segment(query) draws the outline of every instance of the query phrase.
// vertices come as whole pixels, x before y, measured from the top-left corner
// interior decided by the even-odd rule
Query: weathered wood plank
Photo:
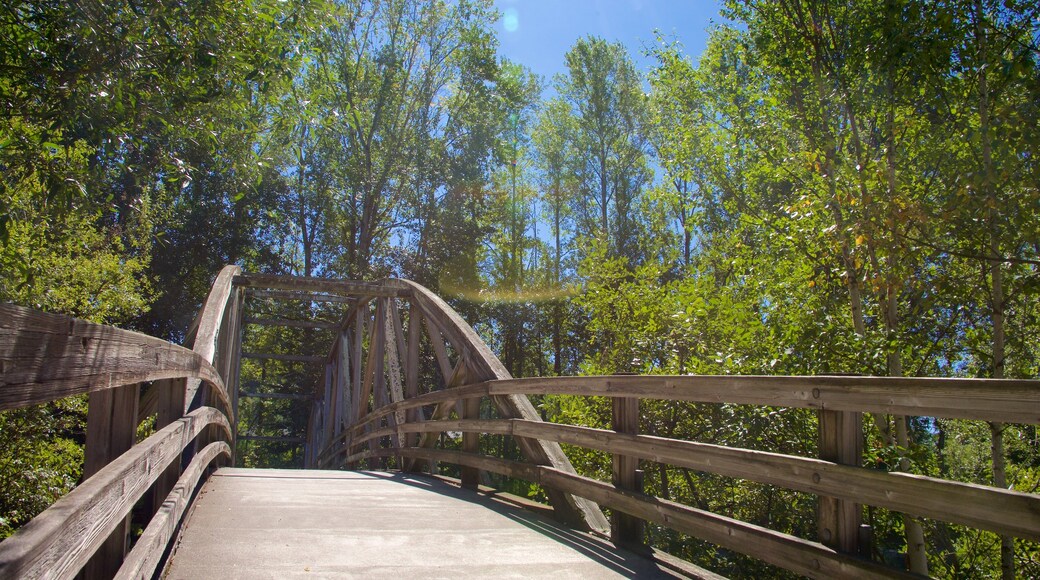
[[[407,296],[407,290],[399,287],[377,282],[368,282],[310,277],[247,273],[237,276],[234,281],[236,285],[247,288],[293,291],[320,292],[345,296],[375,296],[386,297]]]
[[[612,456],[612,483],[619,489],[638,492],[642,492],[638,479],[639,457],[615,452]],[[631,398],[613,398],[612,403],[612,426],[615,432],[636,435],[639,431],[639,399]],[[614,514],[611,524],[611,538],[615,543],[628,544],[642,544],[643,526],[641,520],[620,512]]]
[[[308,292],[298,292],[271,290],[247,289],[248,295],[259,299],[267,299],[281,301],[296,301],[322,303],[351,304],[355,302],[355,298],[337,295],[333,295]]]
[[[136,384],[93,392],[89,396],[86,439],[84,451],[84,479],[88,479],[133,446],[135,441],[140,387]],[[86,580],[110,578],[119,567],[128,548],[129,519],[128,515],[116,523],[108,537],[87,563],[83,571]]]
[[[123,520],[134,504],[172,461],[179,460],[182,451],[206,426],[219,425],[229,441],[231,437],[230,424],[224,414],[213,408],[205,407],[196,410],[174,423],[160,430],[122,455],[55,503],[0,544],[0,578],[19,578],[71,577],[76,574],[119,522]]]
[[[143,334],[91,323],[63,315],[44,313],[8,304],[0,304],[0,411],[46,402],[64,397],[149,381],[187,377],[194,377],[216,385],[223,384],[216,370],[204,357],[192,351]]]
[[[822,409],[838,411],[871,412],[899,415],[928,416],[1040,424],[1040,380],[886,377],[838,376],[655,376],[613,376],[528,378],[494,382],[491,394],[558,394],[637,397],[711,403],[722,403]]]
[[[862,455],[862,414],[853,412],[824,410],[818,412],[819,459],[844,465],[859,466]],[[859,528],[862,522],[861,507],[858,503],[828,496],[820,496],[818,504],[818,536],[823,544],[846,553],[854,554],[859,553]]]
[[[233,277],[241,273],[241,267],[229,265],[223,268],[216,278],[202,307],[195,319],[196,323],[194,327],[189,333],[192,337],[192,350],[208,362],[217,366],[216,362],[217,341],[223,328],[225,312],[229,305],[233,308],[236,304],[232,303],[233,287]],[[233,424],[235,422],[234,407],[223,381],[209,385],[211,393],[223,405]],[[204,403],[198,396],[200,382],[196,379],[188,379],[186,389],[185,412],[200,406]]]
[[[172,379],[158,382],[153,386],[158,395],[157,413],[155,426],[155,430],[160,430],[181,418],[183,412],[186,389],[186,379]],[[160,510],[166,497],[177,483],[181,473],[181,461],[174,461],[157,479],[154,486],[153,505],[153,510]]]
[[[229,463],[232,457],[230,448],[226,442],[215,442],[208,445],[195,456],[167,495],[163,495],[161,505],[115,575],[116,580],[144,580],[152,578],[169,542],[173,539],[184,513],[203,473],[214,460],[222,458]]]
[[[461,359],[465,361],[472,381],[503,379],[512,378],[507,370],[474,330],[442,299],[422,286],[407,280],[391,280],[384,283],[408,289],[422,312],[425,320],[432,323],[451,344]],[[609,525],[601,510],[591,502],[550,490],[550,500],[560,517],[575,525],[595,530],[606,530]],[[551,465],[566,472],[574,473],[573,466],[558,444],[520,438],[518,442],[525,457],[533,463]],[[540,416],[527,397],[514,395],[496,395],[491,399],[500,415],[535,421],[540,420]]]

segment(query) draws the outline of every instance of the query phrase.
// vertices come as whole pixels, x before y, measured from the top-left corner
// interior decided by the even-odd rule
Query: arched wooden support
[[[333,284],[327,281],[294,283],[268,278],[263,279],[271,288],[333,291],[351,295],[358,300],[341,324],[339,337],[326,362],[329,368],[321,401],[312,413],[307,455],[308,465],[335,466],[337,458],[354,454],[355,446],[350,433],[372,410],[416,396],[420,391],[419,364],[420,343],[425,329],[444,387],[449,391],[478,382],[511,378],[508,372],[474,330],[444,301],[422,286],[406,280],[385,280],[377,285]],[[605,531],[609,524],[595,503],[553,489],[546,490],[560,518],[580,527]],[[412,445],[429,449],[436,445],[438,438],[430,435],[416,436],[398,431],[397,426],[423,419],[421,408],[413,408],[409,412],[391,413],[365,429],[384,433],[393,449]],[[557,443],[518,437],[518,442],[525,457],[534,464],[551,466],[564,472],[573,473],[573,468]],[[504,395],[491,398],[499,416],[534,421],[541,419],[526,396]],[[472,401],[458,407],[455,401],[443,401],[432,410],[430,420],[446,419],[454,411],[461,417],[476,418],[480,406]],[[336,406],[340,400],[348,401],[344,421],[338,421],[328,409],[329,404]],[[410,457],[399,456],[397,464],[409,470],[421,467]],[[467,467],[463,473],[464,482],[472,487],[477,481],[477,472]],[[464,435],[463,448],[477,451],[477,435]],[[365,443],[372,454],[380,449],[379,438],[368,438]],[[407,301],[407,329],[397,301]],[[261,283],[248,275],[241,277],[256,287]],[[348,374],[351,380],[337,380],[337,376]]]

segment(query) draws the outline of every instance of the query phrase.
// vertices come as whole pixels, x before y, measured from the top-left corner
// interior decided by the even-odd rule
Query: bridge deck
[[[166,578],[192,578],[377,577],[410,578],[539,577],[570,578],[667,577],[666,571],[643,557],[619,550],[599,539],[576,532],[491,495],[463,490],[438,479],[377,472],[355,472],[235,469],[227,468],[217,471],[202,488],[166,570]]]

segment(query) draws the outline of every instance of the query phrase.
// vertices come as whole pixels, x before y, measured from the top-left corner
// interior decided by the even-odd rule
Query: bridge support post
[[[862,451],[862,413],[820,410],[818,415],[819,421],[819,453],[820,459],[845,465],[860,466]],[[821,543],[830,547],[849,554],[858,554],[859,548],[860,526],[862,522],[861,505],[850,501],[844,501],[820,495],[818,511],[818,532]],[[822,474],[814,474],[813,479],[818,482]]]
[[[612,428],[615,432],[635,435],[639,433],[640,399],[634,398],[614,397],[612,409]],[[639,469],[639,461],[637,457],[616,454],[612,455],[612,481],[616,488],[642,493],[642,484]],[[611,540],[616,544],[638,545],[643,543],[643,521],[636,517],[614,510],[611,522]]]
[[[140,385],[131,385],[91,392],[89,396],[84,469],[84,479],[89,478],[132,447],[135,443]],[[119,568],[127,552],[130,514],[116,526],[116,527],[83,569],[83,577],[88,580],[96,578],[111,578]]]
[[[462,400],[462,420],[473,420],[479,418],[480,398],[471,398]],[[478,469],[471,467],[463,467],[461,475],[462,485],[464,488],[477,490],[479,482],[479,474]],[[473,432],[463,432],[463,451],[467,453],[471,453],[475,454],[479,453],[479,433]]]

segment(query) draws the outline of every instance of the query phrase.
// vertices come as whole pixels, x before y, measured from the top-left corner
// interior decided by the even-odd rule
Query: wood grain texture
[[[343,296],[407,296],[407,290],[396,286],[390,286],[377,282],[366,282],[310,277],[248,273],[236,276],[233,282],[237,285],[246,288],[300,292],[318,292]]]
[[[611,376],[528,378],[494,382],[490,394],[562,394],[663,399],[695,402],[741,404],[822,409],[840,411],[873,412],[898,415],[929,416],[1036,424],[1040,423],[1040,380],[834,376],[656,376]]]
[[[62,315],[46,313],[8,304],[0,304],[0,410],[16,408],[42,403],[65,397],[149,381],[190,377],[219,388],[223,383],[216,370],[205,357],[188,349],[143,334],[88,322]]]
[[[152,578],[170,541],[174,538],[178,527],[201,478],[207,467],[218,459],[229,462],[232,456],[230,447],[224,442],[215,442],[208,445],[195,456],[168,494],[163,497],[162,504],[137,541],[114,577],[120,580],[144,580]]]
[[[250,288],[245,290],[249,296],[260,299],[266,299],[280,301],[296,301],[305,302],[350,304],[356,301],[355,298],[337,295],[333,295],[311,292],[301,292],[270,290],[263,290]]]
[[[193,335],[192,350],[212,365],[216,362],[217,347],[222,331],[229,332],[223,326],[225,319],[225,311],[229,306],[233,308],[238,304],[234,295],[233,278],[242,272],[240,267],[229,264],[223,268],[214,281],[203,305],[195,319],[194,331],[188,334]],[[232,423],[235,423],[234,409],[223,381],[217,384],[210,384],[212,394],[223,406]],[[197,400],[200,384],[198,380],[191,379],[187,382],[184,413],[201,405],[203,401]]]
[[[212,425],[218,426],[231,441],[231,427],[226,416],[215,408],[203,407],[160,430],[122,455],[55,503],[0,544],[0,578],[32,578],[71,577],[81,569],[90,557],[158,477],[205,428]]]

